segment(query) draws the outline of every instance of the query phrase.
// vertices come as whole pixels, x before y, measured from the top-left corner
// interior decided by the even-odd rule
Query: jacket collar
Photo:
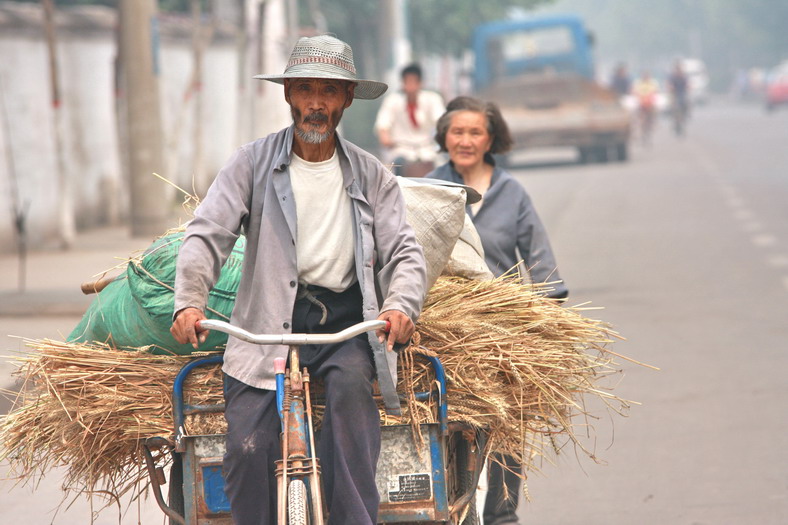
[[[497,166],[492,155],[486,153],[485,158],[485,163],[493,165],[493,171],[490,183],[490,188],[494,185],[500,177],[503,171],[503,169]],[[441,170],[445,169],[450,173],[451,179],[454,182],[460,184],[465,184],[462,176],[455,168],[453,163],[450,159],[445,165],[437,169]]]

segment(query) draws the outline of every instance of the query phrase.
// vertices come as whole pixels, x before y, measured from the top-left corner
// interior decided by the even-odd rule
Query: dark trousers
[[[523,467],[510,456],[506,455],[496,455],[496,461],[490,461],[488,465],[488,492],[486,496],[483,513],[483,525],[492,525],[515,524],[519,522],[516,513],[520,488],[522,480],[518,475]],[[503,462],[506,467],[502,467],[497,461]]]
[[[320,379],[324,383],[326,403],[317,451],[321,463],[324,492],[329,512],[329,525],[375,525],[377,518],[379,496],[375,482],[375,471],[380,449],[380,430],[379,415],[372,393],[374,367],[366,334],[343,343],[332,345],[309,345],[301,347],[300,354],[303,366],[307,367],[313,379]],[[224,462],[225,489],[231,504],[234,525],[275,525],[277,521],[276,483],[274,461],[282,457],[279,439],[280,427],[274,391],[256,389],[225,375],[225,414],[228,424]],[[341,294],[326,291],[316,296],[328,311],[325,323],[319,324],[325,311],[305,298],[298,300],[294,306],[293,333],[331,333],[339,331],[362,320],[361,295],[357,284]]]

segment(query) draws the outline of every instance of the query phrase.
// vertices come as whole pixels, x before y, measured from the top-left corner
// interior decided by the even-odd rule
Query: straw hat
[[[326,35],[311,37],[303,37],[298,40],[292,52],[284,73],[280,75],[257,75],[253,78],[267,80],[280,84],[284,84],[284,78],[319,78],[345,80],[356,84],[353,98],[364,99],[375,99],[384,93],[388,87],[385,83],[369,80],[357,79],[351,47],[346,43],[336,38]]]

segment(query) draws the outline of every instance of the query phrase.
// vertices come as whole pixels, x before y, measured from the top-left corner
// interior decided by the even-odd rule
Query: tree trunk
[[[52,0],[42,0],[44,11],[44,17],[49,63],[51,101],[54,118],[54,132],[56,171],[56,179],[59,192],[58,209],[58,228],[59,240],[62,248],[67,249],[73,245],[76,232],[74,212],[73,191],[68,171],[65,165],[63,139],[63,120],[58,65],[54,16],[55,8]]]
[[[121,34],[121,65],[128,110],[128,126],[131,202],[130,211],[132,235],[139,236],[163,234],[168,225],[170,203],[166,189],[153,174],[164,169],[158,74],[158,37],[155,0],[120,0],[119,11]]]

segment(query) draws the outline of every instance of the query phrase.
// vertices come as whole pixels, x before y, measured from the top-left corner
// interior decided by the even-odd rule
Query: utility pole
[[[383,5],[389,32],[387,45],[389,50],[387,54],[388,60],[388,70],[384,72],[387,83],[392,86],[399,85],[399,71],[412,60],[412,49],[409,36],[408,7],[408,0],[384,0]]]
[[[251,85],[248,60],[250,42],[254,41],[252,28],[256,11],[250,0],[240,0],[240,9],[236,39],[236,48],[237,72],[236,82],[239,102],[236,123],[235,138],[234,143],[241,144],[247,136],[249,117],[250,97]]]
[[[289,44],[292,46],[297,40],[299,36],[299,9],[298,0],[287,0],[287,23]]]
[[[120,47],[121,66],[128,111],[127,119],[129,156],[131,232],[133,236],[145,236],[162,234],[169,225],[169,200],[162,184],[152,173],[162,171],[164,167],[162,126],[161,122],[158,68],[159,35],[155,0],[119,0]]]
[[[326,18],[322,11],[320,4],[320,0],[308,0],[308,6],[309,12],[316,30],[318,34],[325,34],[328,30],[328,26]]]
[[[76,233],[73,198],[73,192],[69,175],[65,165],[63,139],[63,124],[62,105],[58,66],[54,16],[55,10],[53,0],[42,0],[49,64],[51,101],[54,118],[54,133],[56,164],[56,177],[59,195],[58,204],[58,227],[61,247],[66,249],[72,246]]]
[[[409,15],[408,13],[409,9],[408,0],[394,0],[394,17],[392,22],[394,27],[394,35],[393,48],[395,67],[397,71],[409,63],[412,59],[412,49],[410,40]]]
[[[201,0],[191,0],[192,32],[193,74],[192,94],[194,107],[193,108],[194,121],[193,126],[193,142],[192,175],[195,182],[195,186],[202,193],[209,185],[205,179],[204,153],[203,142],[203,92],[202,88],[204,51],[206,43],[202,18]]]

